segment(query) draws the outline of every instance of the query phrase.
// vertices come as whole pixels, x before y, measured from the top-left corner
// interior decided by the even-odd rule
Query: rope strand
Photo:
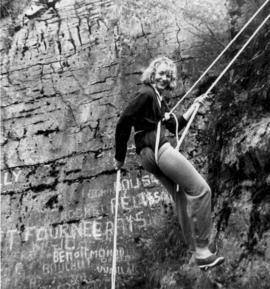
[[[116,183],[116,187],[115,206],[115,211],[114,226],[114,230],[113,249],[113,254],[111,278],[111,288],[114,289],[115,289],[116,277],[116,261],[117,243],[117,227],[118,209],[119,200],[120,184],[120,174],[121,174],[120,170],[121,169],[117,170]]]
[[[119,169],[117,170],[116,181],[116,186],[115,205],[115,209],[114,228],[113,249],[112,263],[111,278],[111,289],[115,289],[116,283],[116,264],[117,258],[116,254],[117,250],[117,226],[118,210],[119,196],[120,188],[120,184],[121,170]],[[119,17],[119,31],[121,28],[122,17],[123,9],[123,1],[121,0],[119,0],[119,11],[118,9]]]

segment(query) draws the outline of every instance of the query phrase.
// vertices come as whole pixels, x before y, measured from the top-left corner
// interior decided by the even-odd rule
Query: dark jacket
[[[116,127],[115,140],[115,156],[116,160],[123,162],[125,159],[127,148],[127,143],[129,139],[132,127],[134,127],[135,133],[135,142],[137,155],[145,147],[155,148],[156,134],[157,124],[163,117],[165,112],[169,112],[168,104],[162,99],[161,108],[160,108],[155,91],[151,85],[143,85],[134,98],[121,115]],[[172,116],[169,120],[162,122],[162,126],[159,147],[160,147],[165,143],[169,141],[165,136],[164,125],[170,132],[175,133],[176,122]],[[187,121],[182,116],[178,117],[179,129],[180,130],[186,125]]]

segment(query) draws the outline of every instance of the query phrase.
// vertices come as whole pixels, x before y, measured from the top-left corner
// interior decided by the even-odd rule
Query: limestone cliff
[[[259,7],[256,3],[245,5],[245,1],[230,2],[226,1],[179,1],[55,0],[15,1],[4,1],[1,5],[1,130],[1,219],[2,289],[95,288],[110,288],[110,274],[111,270],[115,172],[112,163],[114,155],[114,130],[119,114],[138,88],[141,73],[151,58],[164,54],[175,60],[179,69],[179,81],[176,94],[171,97],[171,105],[175,102],[224,46],[250,13]],[[132,140],[129,144],[127,161],[122,175],[120,199],[117,278],[118,288],[267,288],[270,280],[269,249],[269,186],[270,182],[269,145],[270,141],[269,96],[269,34],[265,28],[218,87],[214,99],[210,99],[199,115],[183,147],[183,151],[209,181],[212,187],[215,231],[213,237],[227,259],[225,264],[208,275],[202,275],[189,260],[190,256],[181,239],[181,233],[175,217],[171,198],[159,183],[140,166]],[[217,74],[233,53],[233,49],[211,73]]]

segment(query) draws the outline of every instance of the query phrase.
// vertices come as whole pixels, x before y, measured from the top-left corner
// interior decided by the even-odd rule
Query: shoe
[[[225,258],[221,256],[217,256],[213,254],[213,255],[210,256],[206,258],[200,259],[201,258],[196,258],[196,262],[198,267],[203,270],[207,270],[214,267],[219,265],[223,263],[225,259]]]

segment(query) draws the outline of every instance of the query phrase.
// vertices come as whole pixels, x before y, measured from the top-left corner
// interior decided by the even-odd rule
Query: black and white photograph
[[[270,289],[270,0],[5,0],[0,0],[0,47],[1,151],[1,289]]]

